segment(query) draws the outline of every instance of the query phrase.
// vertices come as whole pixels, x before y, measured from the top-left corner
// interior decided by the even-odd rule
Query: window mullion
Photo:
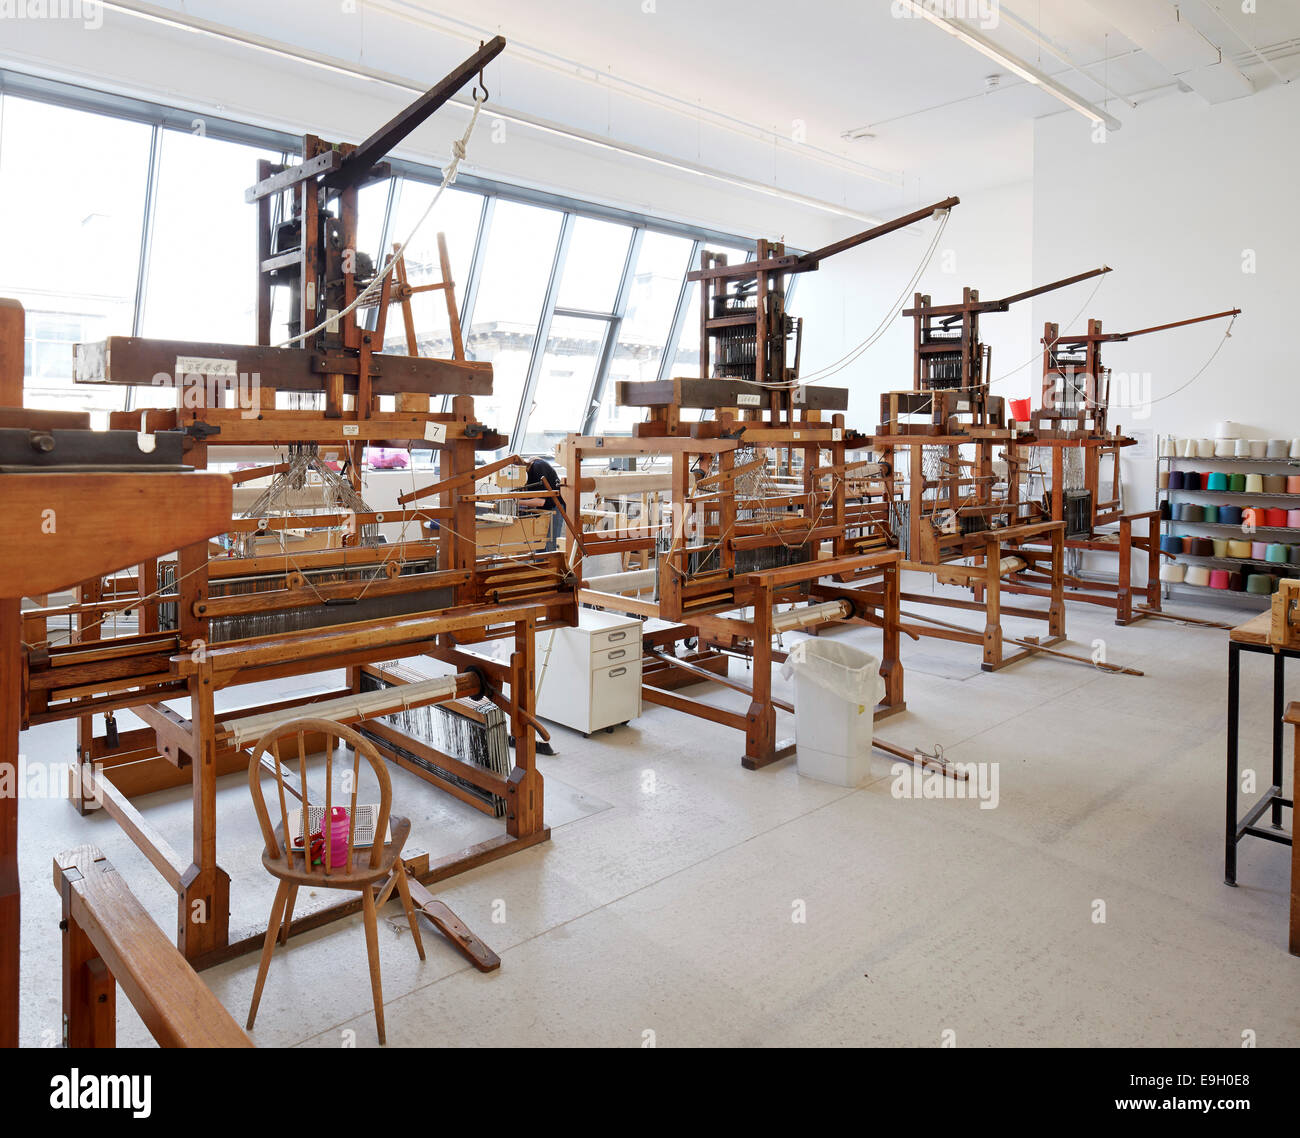
[[[615,353],[623,319],[625,315],[634,275],[645,232],[644,228],[638,227],[633,232],[630,242],[622,276],[615,300],[612,318],[609,322],[602,352],[589,390],[585,413],[579,428],[584,435],[590,432],[600,403],[603,399],[607,384],[609,370]]]
[[[144,311],[147,298],[147,286],[153,227],[155,222],[158,184],[160,176],[163,129],[156,124],[152,127],[149,160],[144,201],[142,205],[142,224],[132,322],[132,337],[142,336]],[[123,409],[129,411],[133,409],[134,387],[126,386],[123,392]]]
[[[468,342],[486,251],[488,237],[496,199],[487,195],[482,200],[479,219],[463,292],[460,297],[460,320],[463,340],[468,355]],[[444,395],[442,401],[442,410],[445,414],[451,410],[453,395]]]
[[[683,277],[676,308],[663,355],[661,360],[657,378],[661,380],[671,377],[671,368],[677,352],[684,325],[686,310],[691,293],[689,275],[698,265],[700,253],[704,246],[703,241],[695,240]]]
[[[574,214],[564,213],[537,332],[532,349],[511,443],[517,446],[522,443],[526,429],[549,334],[560,283],[563,273],[574,218]]]

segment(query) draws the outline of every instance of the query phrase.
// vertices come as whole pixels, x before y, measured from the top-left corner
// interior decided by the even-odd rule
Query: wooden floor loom
[[[644,700],[729,726],[745,733],[743,766],[757,769],[791,753],[794,744],[776,738],[776,708],[791,708],[771,696],[772,665],[785,657],[771,642],[780,631],[852,621],[882,628],[881,671],[887,688],[877,716],[903,710],[903,673],[898,651],[898,552],[878,548],[861,551],[847,532],[868,525],[845,498],[843,476],[826,471],[844,467],[845,429],[799,415],[793,428],[746,425],[743,442],[758,434],[764,454],[802,454],[805,473],[797,490],[775,488],[756,478],[755,464],[767,465],[767,457],[736,464],[742,439],[571,437],[561,447],[568,476],[564,501],[574,524],[581,524],[578,498],[588,481],[584,462],[607,462],[611,455],[668,458],[673,486],[662,514],[673,519],[665,524],[583,534],[582,559],[639,550],[651,558],[656,568],[585,579],[579,600],[594,607],[667,622],[644,632],[643,693]],[[749,707],[743,714],[714,706],[675,690],[705,680],[749,694]],[[716,481],[690,480],[690,467],[707,454],[719,463]],[[752,664],[752,686],[739,685],[728,678],[728,661],[735,656]],[[651,573],[656,598],[638,597]],[[744,486],[746,477],[765,484],[760,496]],[[692,641],[698,646],[678,656],[676,646]],[[694,381],[678,380],[688,393]]]
[[[880,434],[871,439],[872,449],[881,461],[892,535],[903,555],[902,569],[931,575],[937,583],[971,590],[969,600],[945,593],[902,593],[901,600],[910,607],[947,607],[983,613],[985,626],[980,630],[903,610],[905,632],[980,646],[982,669],[992,671],[1041,651],[1060,655],[1049,647],[1065,639],[1063,576],[1064,524],[1044,519],[1036,507],[1007,500],[1003,479],[994,471],[997,450],[1010,446],[1016,437],[1014,429],[972,426],[948,435]],[[1000,597],[1008,578],[1026,571],[1045,581],[1046,609],[1006,606]],[[1032,639],[1007,636],[1001,624],[1005,616],[1044,621],[1046,636]],[[1035,541],[1046,543],[1046,549],[1032,547]]]
[[[234,476],[241,484],[267,478],[276,489],[256,516],[228,517],[223,542],[185,544],[172,559],[143,559],[132,578],[84,581],[77,603],[30,613],[25,620],[24,721],[26,726],[73,718],[78,724],[78,773],[72,797],[81,811],[102,804],[177,892],[177,946],[200,967],[258,947],[263,930],[229,928],[229,876],[216,860],[216,779],[247,767],[248,726],[310,713],[364,726],[389,759],[480,810],[504,817],[504,834],[439,860],[414,852],[406,859],[420,881],[431,883],[547,839],[541,779],[535,765],[537,723],[533,715],[533,644],[537,628],[576,621],[575,585],[558,554],[483,558],[476,544],[476,452],[504,450],[508,440],[475,419],[473,396],[492,392],[492,366],[464,359],[450,279],[444,282],[456,345],[451,361],[384,352],[384,322],[390,305],[410,300],[391,273],[378,276],[369,258],[341,255],[355,246],[358,189],[388,172],[381,159],[503,49],[499,36],[362,144],[333,146],[306,135],[299,165],[260,164],[248,196],[259,216],[257,343],[250,345],[177,342],[124,337],[77,347],[77,381],[146,386],[159,374],[177,376],[177,409],[111,415],[111,426],[184,441],[186,464],[200,470],[224,448],[282,448],[281,459]],[[438,481],[410,494],[431,502],[380,514],[363,506],[360,476],[364,446],[415,444],[438,452]],[[450,754],[445,732],[422,738],[408,731],[427,708],[451,702],[482,716],[496,754],[485,766],[473,741],[462,755]],[[345,686],[308,700],[300,696],[217,713],[217,693],[250,684],[336,670],[346,672]],[[175,851],[132,801],[154,790],[182,784],[193,790],[193,849]],[[325,470],[329,454],[338,455],[354,495],[335,485],[334,504],[303,511],[293,494]],[[414,681],[393,663],[419,656],[435,657],[455,673],[452,680]],[[272,295],[277,289],[289,292],[293,346],[272,344]],[[437,535],[387,543],[378,540],[380,524],[420,525],[435,521]],[[106,617],[128,607],[136,616],[135,630],[115,636]],[[47,629],[60,616],[75,621],[72,643],[53,642]],[[303,549],[274,538],[292,532],[325,537],[324,547]],[[346,904],[295,920],[295,930],[347,914]],[[500,717],[516,743],[513,767],[500,761]],[[500,637],[514,642],[504,662],[474,647]],[[128,707],[145,726],[119,732],[113,713]],[[130,498],[105,498],[98,507],[109,514],[132,513]],[[250,401],[235,403],[236,377],[256,377]],[[356,317],[367,306],[377,308],[375,328],[367,330]],[[451,410],[431,410],[431,396],[447,396]],[[165,704],[187,698],[188,716]],[[281,407],[277,391],[299,406]]]
[[[164,553],[174,545],[203,541],[222,531],[230,516],[230,481],[225,475],[193,472],[183,465],[180,439],[161,440],[150,452],[141,452],[134,432],[91,432],[88,413],[26,410],[23,406],[24,311],[16,301],[0,299],[0,477],[6,505],[0,517],[0,544],[8,553],[0,564],[0,773],[11,788],[21,785],[19,734],[28,721],[31,651],[23,646],[22,598],[40,596]],[[20,795],[11,790],[0,795],[0,1047],[17,1047],[19,1020],[20,899],[17,839]],[[104,503],[129,501],[135,510],[114,520],[112,541],[104,541]],[[172,508],[183,498],[185,510]]]
[[[981,315],[1007,311],[1012,304],[1111,272],[1104,266],[994,301],[981,301],[977,291],[967,287],[960,302],[940,306],[921,294],[903,315],[914,321],[913,389],[882,394],[879,428],[872,447],[886,467],[893,539],[906,554],[904,568],[929,574],[938,583],[969,589],[969,599],[942,593],[908,593],[902,598],[907,605],[951,607],[983,613],[985,627],[978,629],[906,611],[908,632],[980,645],[984,670],[996,670],[1035,653],[1094,662],[1050,647],[1065,640],[1064,599],[1079,596],[1079,580],[1065,574],[1064,551],[1071,539],[1092,548],[1118,551],[1126,575],[1135,547],[1155,562],[1155,526],[1145,535],[1135,535],[1132,526],[1147,520],[1143,515],[1120,519],[1120,534],[1091,537],[1092,529],[1079,530],[1072,499],[1061,500],[1060,449],[1054,450],[1056,499],[1049,504],[1021,493],[1030,472],[1028,450],[1037,436],[1010,416],[1003,397],[991,395],[991,352],[980,336]],[[1001,627],[1004,616],[1045,622],[1045,636],[1011,637]],[[1031,594],[1047,601],[1046,609],[1004,604],[1003,593]],[[1099,441],[1084,453],[1094,482],[1099,454],[1114,440]],[[1132,612],[1126,590],[1116,600],[1121,612]],[[1121,666],[1096,663],[1100,667],[1129,672]]]
[[[1008,451],[1016,466],[1009,490],[1014,499],[1041,501],[1047,516],[1066,525],[1065,546],[1081,555],[1108,554],[1117,558],[1114,579],[1085,578],[1076,574],[1065,575],[1066,599],[1114,609],[1116,625],[1128,625],[1143,619],[1174,615],[1161,613],[1159,511],[1125,511],[1122,504],[1121,452],[1138,441],[1110,423],[1110,371],[1101,361],[1102,346],[1158,331],[1239,315],[1240,308],[1123,333],[1104,333],[1099,320],[1089,320],[1085,334],[1066,335],[1051,321],[1044,326],[1040,404],[1030,417],[1030,435]],[[1042,583],[1022,574],[1006,584],[1008,591],[1042,596]],[[1110,466],[1110,497],[1103,497],[1102,473]],[[1188,623],[1228,627],[1218,622],[1176,617]],[[1145,576],[1145,582],[1135,587],[1131,579],[1135,567]],[[1048,456],[1035,462],[1034,452]]]
[[[798,382],[802,325],[785,311],[787,277],[817,269],[822,261],[929,218],[944,217],[959,201],[954,196],[806,254],[789,254],[781,243],[759,240],[754,261],[736,263],[706,251],[688,279],[700,282],[700,377],[618,384],[617,402],[648,414],[629,437],[568,437],[560,451],[568,474],[563,503],[568,527],[575,532],[594,516],[583,509],[583,496],[599,492],[606,503],[632,491],[654,494],[632,527],[616,508],[612,534],[607,509],[593,511],[600,524],[584,534],[575,574],[586,578],[579,598],[589,605],[668,622],[646,630],[643,690],[645,700],[733,727],[745,733],[744,767],[760,768],[792,752],[793,742],[776,738],[776,709],[792,709],[772,696],[772,665],[786,655],[771,643],[782,631],[856,621],[882,628],[881,672],[886,688],[876,716],[903,710],[903,671],[899,656],[899,553],[885,548],[886,512],[873,479],[881,470],[872,460],[850,460],[849,452],[868,441],[845,426],[848,390]],[[751,698],[745,714],[719,708],[675,690],[702,680],[740,690]],[[605,553],[637,557],[636,566],[615,574],[590,572],[582,566]],[[727,661],[738,656],[752,664],[752,687],[730,680]],[[607,468],[611,459],[631,460],[642,469],[618,475]],[[656,463],[666,476],[666,484],[645,479]]]

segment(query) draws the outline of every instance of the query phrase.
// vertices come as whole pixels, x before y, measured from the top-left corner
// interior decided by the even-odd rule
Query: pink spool
[[[1252,548],[1251,557],[1256,560],[1267,560],[1267,549],[1268,543],[1262,542],[1253,542],[1251,548]]]
[[[1215,569],[1211,571],[1210,582],[1210,587],[1216,589],[1221,589],[1226,590],[1229,585],[1229,577],[1230,575],[1228,570]]]
[[[346,866],[348,847],[349,821],[347,809],[335,806],[331,808],[331,818],[322,822],[322,831],[330,845],[330,868],[334,870],[341,869]]]
[[[1300,528],[1300,509],[1294,509],[1287,512],[1287,526],[1293,528]]]
[[[1287,494],[1300,494],[1300,475],[1292,475],[1287,477],[1286,490]]]

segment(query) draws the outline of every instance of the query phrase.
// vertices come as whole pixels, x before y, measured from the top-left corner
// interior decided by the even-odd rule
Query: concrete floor
[[[737,733],[653,706],[627,728],[589,738],[556,728],[557,756],[542,759],[551,842],[439,885],[435,890],[503,959],[499,972],[480,975],[426,926],[427,961],[419,962],[396,902],[381,914],[381,948],[389,1046],[510,1045],[939,1045],[953,1031],[957,1045],[1238,1046],[1250,1030],[1260,1046],[1300,1046],[1300,960],[1286,953],[1289,849],[1257,840],[1241,846],[1237,890],[1221,881],[1226,633],[1157,620],[1118,629],[1100,608],[1069,606],[1070,647],[1085,654],[1102,638],[1109,659],[1145,669],[1140,679],[1040,657],[985,675],[973,647],[932,639],[904,643],[908,711],[879,724],[880,737],[965,761],[999,763],[999,803],[893,797],[888,761],[874,759],[871,781],[853,790],[801,778],[792,759],[755,773],[741,769]],[[98,843],[166,930],[175,926],[175,903],[156,873],[106,817],[79,818],[65,802],[32,798],[21,804],[24,1045],[52,1045],[59,1025],[59,910],[49,871],[54,852],[74,844]],[[254,1037],[259,1045],[373,1046],[375,1035],[359,917],[293,939],[273,960]],[[258,865],[259,846],[245,784],[236,775],[221,792],[221,861],[235,880],[232,925],[265,919],[273,889]],[[412,843],[437,854],[478,840],[493,823],[404,775],[394,777],[396,806],[413,817]],[[1267,781],[1269,670],[1264,660],[1244,659],[1243,761]],[[251,955],[203,974],[240,1023],[247,1012],[257,959]],[[182,793],[140,802],[178,848],[185,848],[188,806]],[[67,756],[68,729],[61,725],[27,733],[22,746],[29,759]],[[126,999],[119,998],[120,1045],[152,1043]],[[1178,601],[1179,612],[1237,621],[1249,612]],[[839,634],[870,651],[879,639],[870,629]],[[716,700],[740,707],[744,697],[719,691]],[[1041,629],[1011,620],[1011,632]]]

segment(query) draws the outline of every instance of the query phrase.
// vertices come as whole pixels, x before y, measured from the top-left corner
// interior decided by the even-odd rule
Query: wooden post
[[[847,491],[848,473],[845,469],[839,476],[833,476],[832,523],[838,531],[832,543],[832,557],[842,557],[849,553],[849,545],[845,533],[845,519],[847,503]],[[831,466],[844,467],[847,459],[847,445],[842,441],[845,418],[843,414],[837,414],[832,417],[833,427],[841,430],[841,442],[832,442],[829,449]]]
[[[70,1048],[113,1048],[116,1042],[116,982],[86,932],[74,918],[72,900],[72,883],[82,880],[82,874],[75,864],[60,866],[57,883],[61,897],[63,1045]]]
[[[901,581],[898,563],[885,565],[882,571],[882,659],[880,673],[885,683],[884,700],[876,710],[900,710],[904,705],[904,672],[900,654],[901,635],[899,630]]]
[[[137,628],[140,633],[154,633],[158,631],[158,599],[155,595],[158,589],[158,561],[156,557],[151,557],[142,562],[138,568],[138,591],[141,601],[137,614]]]
[[[20,899],[18,860],[18,794],[0,794],[0,1047],[18,1047]],[[0,771],[7,773],[10,786],[17,787],[19,780],[18,772],[21,686],[21,601],[16,598],[0,599],[0,762]],[[3,333],[0,329],[0,352],[3,348]]]
[[[69,789],[72,802],[79,813],[84,815],[97,808],[87,800],[86,790],[93,767],[94,715],[82,715],[77,718],[76,774]],[[105,613],[101,607],[84,611],[78,615],[73,640],[79,643],[99,641],[102,637],[102,622]],[[95,605],[103,600],[103,579],[96,577],[79,586],[74,593],[75,599],[82,604]]]
[[[689,456],[679,451],[672,455],[672,468],[670,553],[660,559],[660,610],[665,619],[676,620],[682,616],[682,575],[690,560],[685,548],[692,519],[687,516],[688,506],[686,500],[689,494]]]
[[[18,794],[0,795],[0,1047],[18,1046],[20,900],[18,861]],[[18,786],[19,733],[21,726],[20,702],[22,689],[21,633],[21,598],[0,598],[0,769],[9,775],[9,785]],[[0,298],[0,407],[22,407],[23,397],[25,315],[19,302]]]
[[[922,390],[922,356],[921,347],[923,340],[923,329],[926,318],[923,309],[929,304],[929,298],[918,292],[914,296],[914,350],[913,354],[914,364],[914,377],[913,390],[918,392]],[[892,431],[898,430],[894,421],[895,417],[892,411],[886,428]]]
[[[752,642],[752,700],[746,716],[746,750],[741,764],[748,769],[756,769],[773,761],[776,757],[775,710],[771,701],[771,620],[772,598],[770,589],[757,589],[754,599],[754,612]]]
[[[711,342],[709,335],[708,322],[715,282],[706,277],[700,281],[700,353],[699,370],[700,378],[707,379],[710,375]],[[701,249],[701,270],[706,270],[718,264],[726,264],[726,256],[711,254],[705,249]]]
[[[923,447],[919,441],[909,446],[909,483],[908,487],[909,503],[909,560],[922,560],[921,524],[924,481]]]
[[[181,878],[178,899],[177,945],[189,960],[228,943],[229,877],[216,862],[216,748],[214,738],[214,691],[210,667],[202,666],[189,679],[192,730],[191,761],[193,832],[193,861]],[[210,621],[196,610],[209,598],[208,545],[206,540],[188,545],[178,551],[177,572],[178,627],[180,647],[202,661],[210,647]],[[207,444],[199,443],[188,452],[189,462],[197,469],[206,469]]]
[[[717,455],[718,467],[716,472],[725,475],[722,482],[723,492],[719,500],[718,523],[718,531],[720,535],[727,535],[734,531],[736,520],[736,499],[734,482],[729,480],[729,475],[734,468],[735,450],[727,450]],[[722,540],[719,550],[719,568],[728,571],[734,571],[736,562],[736,552],[729,542]]]
[[[453,516],[450,523],[453,533],[447,562],[438,564],[440,569],[473,569],[476,557],[476,532],[475,503],[465,492],[454,496]],[[448,460],[447,474],[442,474],[440,465],[440,476],[445,478],[473,472],[475,468],[475,453],[472,440],[462,439],[449,442],[441,454]],[[472,397],[458,395],[453,401],[453,409],[457,415],[472,418]]]
[[[1147,571],[1147,584],[1145,592],[1147,605],[1156,611],[1161,611],[1161,585],[1159,577],[1160,558],[1159,545],[1159,524],[1156,516],[1149,514],[1147,518],[1146,531]]]
[[[1118,558],[1118,571],[1115,624],[1127,625],[1132,619],[1132,587],[1131,583],[1132,567],[1132,519],[1123,516],[1120,520]]]
[[[214,687],[211,665],[204,659],[189,680],[192,727],[192,788],[193,844],[192,863],[181,877],[178,893],[178,922],[177,947],[191,960],[228,944],[230,876],[218,866],[216,856],[216,792],[217,762],[215,738]]]
[[[985,599],[986,623],[984,633],[983,670],[993,670],[1002,665],[1003,643],[1000,622],[1000,603],[1001,577],[1000,573],[1001,547],[995,535],[986,545],[985,582],[986,595]]]
[[[1050,413],[1056,409],[1056,385],[1057,377],[1052,364],[1052,349],[1060,336],[1059,325],[1048,321],[1044,326],[1042,362],[1043,361],[1040,395],[1040,406],[1042,411]]]
[[[531,616],[515,624],[515,650],[510,657],[510,700],[511,730],[515,740],[515,764],[509,779],[507,803],[507,833],[513,837],[527,837],[544,829],[543,779],[535,764],[535,740],[532,722],[535,706],[534,648],[536,632],[536,617]]]
[[[1064,448],[1057,446],[1051,447],[1052,463],[1051,516],[1053,520],[1064,520],[1063,454]]]
[[[448,250],[444,233],[438,232],[437,238],[442,286],[448,316],[454,359],[463,361],[465,357],[461,325],[456,302],[455,285],[452,279]]]
[[[1095,529],[1100,487],[1100,469],[1098,448],[1093,446],[1082,447],[1084,468],[1084,488],[1088,490],[1090,498],[1089,508],[1090,512],[1088,522],[1090,535]]]
[[[257,262],[256,344],[270,345],[272,318],[272,289],[270,276],[262,267],[264,262],[271,257],[272,241],[272,205],[275,198],[271,195],[265,195],[257,201],[258,223]],[[258,160],[256,167],[258,183],[270,176],[272,165],[268,160]]]
[[[1064,565],[1064,524],[1051,530],[1052,570],[1051,597],[1049,605],[1049,636],[1063,640],[1065,636]]]

